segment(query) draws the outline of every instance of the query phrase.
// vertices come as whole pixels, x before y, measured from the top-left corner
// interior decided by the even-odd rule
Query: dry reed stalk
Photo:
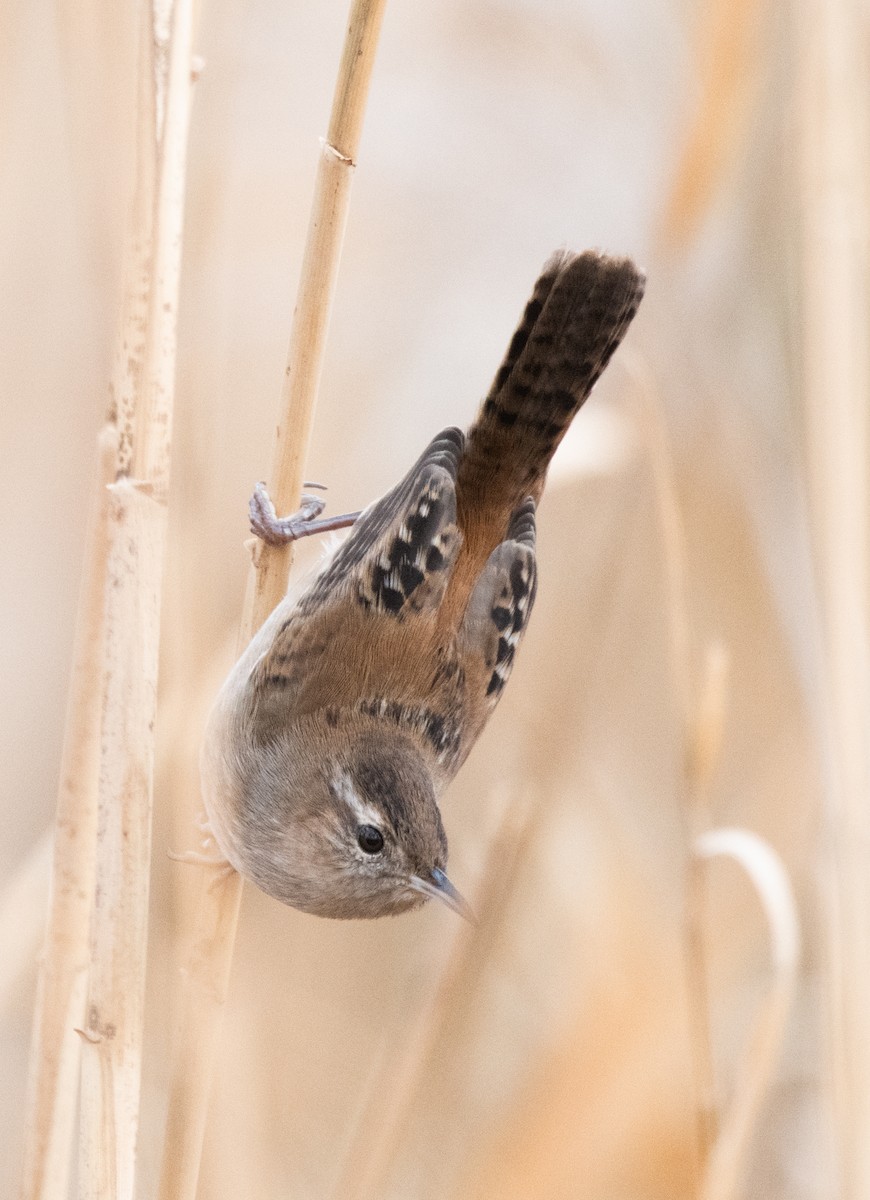
[[[826,751],[826,833],[822,883],[827,911],[828,1063],[842,1174],[837,1193],[846,1200],[870,1196],[870,877],[866,851],[870,840],[870,681],[869,674],[870,572],[868,396],[870,392],[870,270],[868,266],[868,94],[870,90],[864,9],[852,0],[804,0],[795,14],[799,186],[802,204],[803,413],[817,582],[821,599],[824,658],[820,728]]]
[[[787,873],[780,859],[763,839],[745,829],[716,829],[703,834],[694,845],[699,861],[725,855],[739,863],[751,880],[767,918],[772,950],[773,980],[754,1020],[733,1090],[733,1097],[722,1118],[721,1129],[709,1159],[701,1194],[702,1200],[735,1200],[744,1175],[754,1126],[776,1067],[794,995],[799,959],[799,931],[796,905]]]
[[[478,923],[471,931],[461,927],[456,934],[436,988],[418,1016],[397,1063],[390,1063],[375,1087],[344,1158],[342,1169],[332,1195],[334,1200],[375,1200],[384,1195],[401,1143],[401,1133],[426,1082],[436,1055],[453,1022],[461,1021],[467,1000],[472,996],[508,918],[509,897],[533,839],[533,828],[541,822],[540,808],[527,798],[512,797],[507,804],[487,854],[480,883],[473,900]]]
[[[52,869],[53,841],[50,832],[46,832],[29,852],[12,877],[5,885],[0,900],[0,1016],[12,1001],[23,979],[29,977],[36,969],[40,946],[44,938],[46,905]]]
[[[385,0],[353,0],[326,140],[322,145],[292,328],[269,485],[271,496],[279,512],[291,511],[299,500],[346,220],[352,181]],[[242,879],[234,873],[219,878],[204,872],[199,891],[192,949],[184,970],[176,1054],[173,1064],[160,1187],[161,1200],[193,1200],[197,1184],[215,1047],[228,984],[242,891]],[[245,645],[285,594],[293,553],[292,544],[278,549],[255,543],[239,646]]]
[[[728,659],[724,647],[717,642],[707,647],[698,704],[694,713],[689,713],[684,771],[685,787],[684,804],[690,842],[686,873],[686,960],[688,976],[689,1007],[696,1071],[699,1165],[702,1174],[706,1172],[710,1156],[720,1133],[710,1023],[710,1000],[707,982],[705,935],[707,891],[706,864],[694,848],[712,824],[709,797],[710,786],[719,762],[724,731]]]
[[[56,811],[50,901],[36,996],[30,1058],[22,1190],[23,1200],[66,1196],[69,1187],[70,1155],[76,1106],[80,1043],[74,1029],[84,1023],[91,907],[93,902],[102,694],[103,617],[109,541],[109,485],[115,477],[117,434],[112,426],[100,433],[98,471],[80,597]]]
[[[758,80],[760,30],[766,7],[764,0],[718,0],[702,9],[704,24],[701,36],[701,94],[698,106],[685,133],[679,160],[660,222],[660,237],[666,247],[685,246],[695,234],[731,166],[744,135]]]
[[[685,545],[667,436],[648,376],[640,365],[633,364],[639,383],[641,421],[650,457],[662,533],[668,586],[674,678],[678,694],[683,699],[684,781],[683,807],[688,836],[686,872],[685,939],[688,992],[697,1096],[699,1191],[704,1200],[727,1200],[734,1196],[750,1144],[753,1125],[775,1068],[794,991],[798,957],[797,912],[786,872],[776,854],[760,837],[745,830],[713,830],[709,793],[721,757],[726,711],[728,660],[726,648],[716,641],[706,648],[699,686],[693,688],[689,615],[687,605]],[[724,853],[736,859],[748,873],[768,917],[774,953],[774,983],[758,1014],[724,1123],[718,1109],[711,1031],[705,948],[706,859]]]
[[[686,824],[686,916],[685,935],[687,982],[698,1123],[698,1179],[702,1178],[717,1132],[716,1090],[710,1027],[704,943],[705,880],[703,863],[691,848],[710,823],[708,791],[721,744],[721,730],[724,719],[724,658],[719,650],[709,650],[699,690],[696,685],[688,604],[685,542],[669,442],[652,380],[643,361],[625,354],[623,359],[636,383],[638,423],[647,449],[662,539],[670,631],[671,665],[682,729],[684,793],[681,806]]]
[[[101,698],[102,704],[94,904],[91,926],[91,963],[83,1030],[79,1191],[87,1200],[130,1199],[134,1194],[141,1063],[150,862],[153,767],[161,583],[165,543],[187,136],[191,96],[192,0],[156,0],[142,5],[135,211],[126,263],[125,294],[109,417],[119,436],[116,478],[109,488],[108,557]]]

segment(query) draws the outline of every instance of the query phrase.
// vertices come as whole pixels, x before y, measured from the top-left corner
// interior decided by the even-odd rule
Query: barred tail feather
[[[469,434],[459,473],[459,495],[483,497],[491,504],[511,507],[526,496],[539,497],[550,460],[562,437],[625,334],[643,295],[645,277],[631,260],[609,258],[592,251],[576,255],[564,251],[550,258],[539,278],[490,391]]]

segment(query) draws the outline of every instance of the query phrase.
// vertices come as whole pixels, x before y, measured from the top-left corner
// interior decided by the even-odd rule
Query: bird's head
[[[236,820],[244,823],[244,836],[234,839],[244,850],[244,860],[233,864],[268,894],[302,911],[333,918],[374,918],[401,913],[436,897],[466,918],[471,912],[446,875],[447,845],[430,768],[414,742],[388,723],[368,722],[359,730],[352,723],[323,732],[321,721],[308,723],[303,717],[283,735],[257,747],[244,772],[236,807]]]

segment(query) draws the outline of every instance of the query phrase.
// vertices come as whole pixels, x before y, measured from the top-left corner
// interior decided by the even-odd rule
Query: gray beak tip
[[[445,873],[440,868],[434,868],[427,879],[416,875],[411,877],[409,882],[414,889],[427,897],[439,899],[455,912],[473,925],[478,925],[476,916],[467,902],[453,885]]]

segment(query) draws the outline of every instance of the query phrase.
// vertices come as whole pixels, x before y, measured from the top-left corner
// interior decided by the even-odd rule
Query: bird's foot
[[[183,852],[167,851],[167,855],[171,860],[185,864],[209,868],[214,874],[207,890],[211,891],[235,872],[235,868],[220,852],[213,838],[209,837],[202,840],[203,851],[188,850]],[[213,844],[215,853],[209,853],[209,844]]]
[[[220,854],[210,854],[207,849],[201,851],[189,850],[181,852],[167,850],[167,856],[173,861],[189,865],[195,865],[213,868],[224,868],[230,866],[227,860]]]
[[[300,509],[289,516],[279,517],[264,483],[260,482],[256,486],[249,504],[250,528],[255,535],[268,545],[280,546],[309,535],[327,532],[352,526],[359,516],[359,512],[318,520],[325,507],[325,501],[319,497],[303,494]],[[319,487],[323,485],[307,484],[304,486]]]

